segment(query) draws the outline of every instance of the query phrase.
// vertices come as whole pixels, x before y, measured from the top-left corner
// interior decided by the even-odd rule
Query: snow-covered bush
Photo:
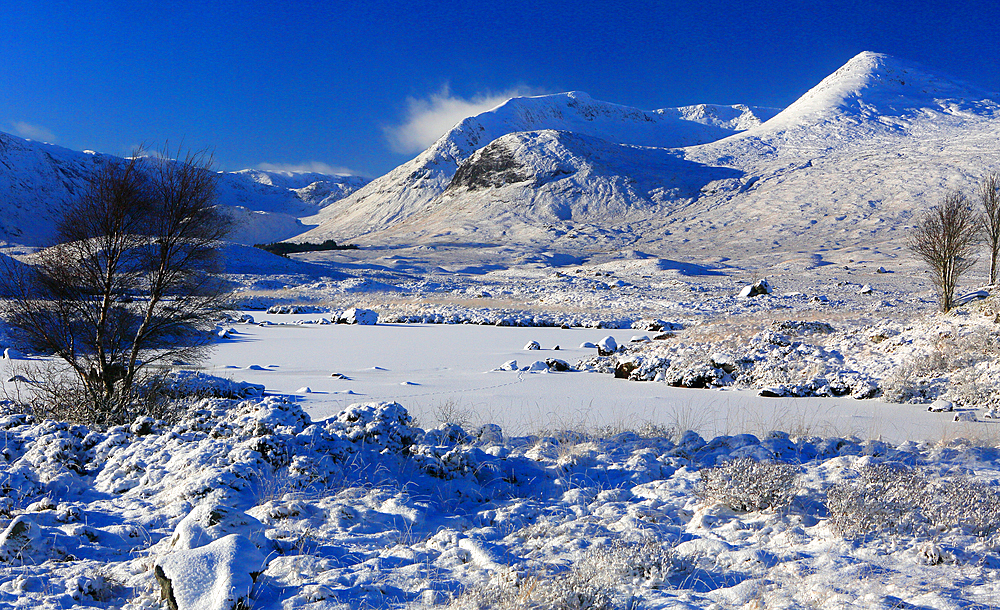
[[[846,538],[854,538],[881,533],[914,534],[927,525],[920,511],[927,482],[920,472],[906,466],[886,464],[871,464],[863,467],[858,471],[856,479],[835,484],[827,493],[827,506],[830,516],[831,525],[836,532]]]
[[[933,326],[912,328],[892,337],[885,349],[880,341],[879,347],[891,354],[902,351],[901,356],[885,375],[881,383],[883,398],[887,402],[922,403],[944,396],[960,406],[994,408],[1000,405],[1000,399],[992,390],[1000,381],[1000,332],[991,324],[971,324],[964,320],[947,317],[936,321]]]
[[[906,466],[891,464],[869,464],[859,469],[856,478],[836,484],[827,492],[827,505],[833,530],[846,538],[861,538],[871,535],[887,534],[908,535],[926,535],[956,529],[981,537],[991,537],[1000,525],[1000,494],[996,488],[979,481],[960,476],[949,479],[930,479],[918,470]]]
[[[516,609],[549,610],[614,610],[635,608],[635,590],[661,587],[673,570],[673,555],[660,541],[650,539],[640,543],[631,543],[615,540],[609,544],[592,547],[582,558],[566,570],[552,574],[534,574],[522,577],[511,571],[498,572],[484,585],[466,590],[450,607],[459,610],[512,610]]]
[[[736,511],[747,512],[768,509],[779,509],[789,504],[796,491],[797,469],[792,465],[773,462],[759,462],[751,458],[743,457],[731,461],[719,467],[703,469],[700,473],[702,484],[699,493],[703,500],[724,504]]]
[[[397,403],[380,402],[382,403],[365,403],[351,405],[329,421],[328,425],[351,441],[357,443],[374,444],[393,452],[400,452],[412,445],[420,432],[417,428],[411,427],[412,419],[405,409]]]

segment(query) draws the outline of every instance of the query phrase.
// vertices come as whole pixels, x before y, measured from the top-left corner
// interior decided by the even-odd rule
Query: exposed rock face
[[[519,163],[512,152],[500,141],[495,141],[475,153],[458,167],[449,186],[449,190],[465,187],[471,190],[503,186],[514,183],[525,182],[531,179],[531,172]]]

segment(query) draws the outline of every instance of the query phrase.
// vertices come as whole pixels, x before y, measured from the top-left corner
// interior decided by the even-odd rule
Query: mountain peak
[[[937,74],[918,64],[880,53],[866,51],[858,54],[803,95],[771,120],[759,128],[745,132],[747,136],[756,136],[837,123],[841,126],[827,128],[833,134],[845,129],[852,131],[862,130],[907,129],[911,121],[929,113],[940,116],[949,114],[952,119],[991,118],[996,115],[998,107],[987,92],[975,86]]]

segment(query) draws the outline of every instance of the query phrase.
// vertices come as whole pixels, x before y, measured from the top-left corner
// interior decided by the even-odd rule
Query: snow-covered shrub
[[[221,398],[245,398],[263,395],[264,389],[263,385],[223,378],[196,371],[180,370],[170,372],[158,379],[156,387],[149,387],[151,391],[158,391],[172,398],[191,397],[204,398],[208,397]]]
[[[394,402],[352,404],[328,422],[328,426],[333,428],[353,443],[371,443],[393,452],[401,452],[414,443],[420,433],[417,428],[412,427],[412,419],[404,407]]]
[[[914,534],[927,525],[920,510],[927,481],[920,472],[902,465],[870,464],[861,468],[856,479],[835,484],[827,493],[827,506],[830,516],[831,525],[836,532],[846,538],[862,537],[869,534],[885,532],[901,534]]]
[[[893,337],[893,342],[907,346],[903,356],[887,373],[882,381],[883,399],[888,402],[923,403],[943,395],[963,407],[996,407],[998,399],[991,390],[1000,381],[1000,333],[993,325],[973,324],[948,318],[940,321],[933,327],[909,329],[900,336]]]
[[[565,570],[554,574],[534,574],[523,577],[512,571],[498,572],[484,585],[466,590],[450,607],[465,610],[512,610],[516,609],[547,610],[614,610],[636,608],[640,590],[660,587],[673,571],[673,554],[658,541],[650,540],[638,543],[630,543],[616,540],[609,544],[594,546],[578,561]]]
[[[724,504],[737,511],[746,512],[768,509],[779,509],[789,504],[796,491],[797,469],[792,465],[773,462],[759,462],[751,458],[746,457],[735,459],[719,467],[702,469],[700,473],[702,483],[699,493],[702,498],[708,501]]]
[[[916,371],[917,367],[912,363],[906,363],[895,368],[888,376],[881,380],[882,399],[886,402],[897,403],[923,403],[932,398],[935,393],[928,382],[923,379]]]
[[[881,534],[924,535],[955,529],[960,529],[976,536],[987,537],[993,535],[1000,524],[1000,494],[996,488],[981,482],[961,476],[950,479],[931,480],[918,470],[900,465],[870,464],[859,469],[856,478],[836,484],[827,492],[827,504],[833,529],[846,538],[856,538]]]
[[[965,477],[957,477],[949,480],[933,482],[925,492],[926,514],[937,530],[943,531],[957,528],[977,536],[984,537],[992,536],[1000,527],[1000,494],[996,488],[983,482]]]
[[[878,394],[878,385],[871,375],[857,369],[857,364],[849,360],[841,346],[847,335],[837,332],[826,322],[792,320],[773,323],[752,334],[746,328],[727,335],[695,333],[690,341],[660,341],[631,343],[618,350],[582,360],[576,365],[579,369],[613,374],[617,377],[640,381],[660,381],[678,387],[701,388],[732,386],[758,389],[766,396],[850,396],[856,398],[870,398]]]

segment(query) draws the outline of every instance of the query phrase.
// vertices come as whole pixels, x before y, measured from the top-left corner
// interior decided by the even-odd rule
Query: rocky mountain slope
[[[1000,96],[936,75],[913,64],[884,55],[862,52],[774,117],[759,109],[704,107],[702,113],[681,109],[647,112],[596,102],[579,94],[514,99],[485,114],[465,120],[417,158],[322,211],[314,220],[320,225],[300,239],[347,238],[363,243],[523,243],[568,250],[639,246],[648,251],[682,251],[692,255],[773,257],[771,253],[870,247],[899,248],[899,235],[912,223],[914,211],[933,205],[950,189],[970,190],[985,172],[1000,169]]]
[[[81,152],[0,133],[0,191],[5,195],[0,200],[0,240],[25,245],[45,245],[51,242],[55,224],[67,205],[84,192],[88,178],[94,170],[115,157],[89,151]],[[331,176],[313,173],[305,174],[256,170],[245,170],[238,172],[220,174],[219,204],[240,223],[233,239],[245,243],[279,241],[300,233],[307,229],[297,218],[314,214],[324,206],[364,186],[368,180],[354,176]]]

